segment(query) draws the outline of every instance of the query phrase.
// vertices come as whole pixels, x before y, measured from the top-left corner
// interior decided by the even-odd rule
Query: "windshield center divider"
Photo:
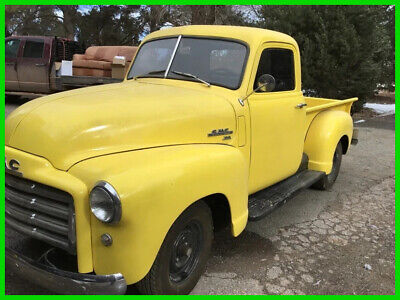
[[[164,77],[165,78],[166,78],[168,74],[174,58],[182,37],[182,35],[179,35],[174,49],[170,60],[168,64],[168,66],[165,72]]]

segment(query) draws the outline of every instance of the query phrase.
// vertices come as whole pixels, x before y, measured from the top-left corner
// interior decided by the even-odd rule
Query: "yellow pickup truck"
[[[301,88],[300,52],[296,41],[288,35],[263,29],[225,26],[187,26],[161,30],[150,34],[143,40],[124,82],[80,89],[46,96],[27,103],[16,110],[7,118],[5,134],[6,175],[5,180],[6,226],[50,245],[39,259],[29,256],[30,249],[14,249],[6,245],[6,259],[8,268],[32,281],[56,292],[78,294],[124,294],[128,285],[135,284],[144,294],[188,294],[193,289],[204,270],[211,247],[214,231],[229,225],[235,238],[243,231],[248,221],[259,220],[300,190],[311,186],[321,189],[329,189],[338,175],[342,157],[355,139],[350,109],[356,99],[336,100],[304,97]],[[76,262],[76,268],[62,269],[58,263],[59,257]]]

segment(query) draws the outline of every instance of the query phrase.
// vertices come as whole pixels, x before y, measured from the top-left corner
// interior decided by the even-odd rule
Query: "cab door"
[[[21,40],[17,38],[10,38],[5,41],[5,91],[19,91],[19,85],[17,71],[17,61],[19,53],[20,46],[21,44]]]
[[[252,84],[250,90],[257,87],[257,79],[264,74],[271,74],[275,79],[275,88],[269,92],[260,90],[251,95],[248,99],[250,114],[251,136],[251,154],[249,184],[250,194],[263,189],[292,175],[296,172],[301,162],[304,144],[306,116],[305,107],[303,106],[304,100],[301,90],[299,53],[297,47],[288,44],[274,43],[266,43],[259,49],[256,61],[257,65],[253,67]]]
[[[17,63],[17,67],[20,89],[21,91],[39,93],[44,93],[49,91],[50,54],[50,47],[49,43],[45,43],[45,38],[28,38],[24,40],[22,54],[19,58]]]

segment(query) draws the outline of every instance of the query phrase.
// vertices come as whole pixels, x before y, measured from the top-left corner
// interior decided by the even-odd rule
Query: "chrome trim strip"
[[[14,176],[6,175],[5,181],[5,185],[10,187],[21,192],[30,194],[34,194],[44,198],[48,198],[52,200],[56,200],[58,202],[62,202],[68,204],[72,201],[72,196],[65,192],[61,190],[53,188],[53,187],[41,184],[34,181],[28,180],[24,178],[18,178]]]
[[[47,243],[65,250],[72,254],[76,254],[76,237],[75,222],[74,201],[72,196],[66,192],[28,179],[5,174],[5,222],[9,227],[26,235],[43,241]]]
[[[5,190],[5,200],[25,208],[33,212],[33,211],[45,213],[51,216],[62,219],[68,220],[68,207],[58,203],[55,201],[50,201],[45,199],[47,198],[42,198],[38,196],[32,196],[28,194],[24,194],[6,187]]]
[[[164,78],[166,78],[168,74],[174,58],[182,37],[182,35],[179,35],[174,49],[170,60],[164,75]]]
[[[35,227],[39,227],[45,230],[53,232],[61,235],[68,236],[69,231],[68,222],[67,222],[49,217],[44,214],[40,213],[34,213],[25,209],[26,208],[19,207],[11,203],[6,203],[5,208],[5,213],[16,220],[28,225]]]
[[[30,236],[36,239],[50,244],[59,248],[64,249],[68,251],[70,248],[69,242],[63,236],[55,234],[50,232],[34,226],[33,225],[25,224],[12,218],[6,217],[5,220],[5,224],[16,231],[25,235]]]

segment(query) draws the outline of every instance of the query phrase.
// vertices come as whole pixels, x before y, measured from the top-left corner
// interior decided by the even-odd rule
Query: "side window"
[[[17,57],[19,47],[20,43],[20,40],[16,39],[14,39],[6,41],[5,48],[5,57],[8,58],[13,58]]]
[[[275,89],[271,92],[286,91],[294,90],[295,86],[294,63],[294,56],[292,51],[288,49],[268,48],[270,49],[265,49],[262,53],[257,71],[256,79],[254,84],[254,88],[258,87],[257,86],[257,80],[260,76],[264,74],[268,74],[272,75],[275,79]],[[262,90],[257,91],[262,93]]]
[[[23,55],[23,57],[30,58],[42,58],[44,46],[44,42],[42,41],[28,41],[28,39],[25,43]]]

